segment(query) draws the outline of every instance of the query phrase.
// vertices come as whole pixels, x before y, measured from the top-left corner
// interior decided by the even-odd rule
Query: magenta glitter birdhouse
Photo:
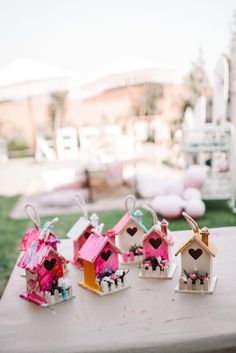
[[[26,270],[26,281],[27,291],[19,296],[38,305],[45,307],[53,305],[60,302],[65,301],[73,297],[72,292],[72,287],[69,280],[64,276],[65,272],[65,266],[68,262],[63,256],[59,254],[55,247],[51,245],[49,227],[58,220],[57,218],[47,223],[47,225],[37,238],[31,242],[31,244],[23,254],[17,265]]]

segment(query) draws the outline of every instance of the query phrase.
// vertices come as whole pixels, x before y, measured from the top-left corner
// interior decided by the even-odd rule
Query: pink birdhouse
[[[23,254],[17,265],[26,270],[26,277],[27,291],[19,296],[44,307],[52,305],[72,298],[72,287],[69,281],[64,276],[65,270],[65,266],[68,262],[64,257],[60,255],[52,245],[48,238],[50,235],[45,228],[45,232],[41,232],[40,236],[35,239]],[[47,227],[51,227],[49,223]]]
[[[144,236],[141,243],[143,248],[143,261],[141,267],[140,277],[163,278],[172,278],[176,268],[176,264],[172,262],[172,253],[171,248],[174,243],[173,235],[168,228],[168,223],[164,218],[160,224],[157,217],[155,211],[148,207],[144,206],[145,209],[149,211],[153,215],[154,225]]]
[[[79,258],[83,260],[84,266],[84,281],[80,282],[81,286],[101,296],[109,294],[123,290],[129,287],[127,276],[128,271],[119,268],[118,254],[122,254],[122,251],[118,248],[115,245],[105,234],[104,236],[100,234],[92,233],[79,252]]]
[[[78,219],[78,220],[74,225],[69,231],[66,236],[71,239],[73,242],[73,258],[72,262],[76,267],[80,269],[83,268],[83,264],[82,260],[78,258],[78,255],[79,251],[87,240],[92,232],[92,229],[97,228],[99,219],[97,215],[94,212],[88,219],[88,214],[85,202],[81,195],[77,194],[75,196],[76,203],[77,202],[82,210],[84,215]]]
[[[147,228],[143,225],[142,220],[142,212],[139,210],[134,210],[135,206],[136,200],[133,195],[128,195],[125,201],[126,212],[120,220],[113,228],[113,229],[116,234],[115,242],[118,247],[123,250],[124,254],[119,256],[120,263],[138,263],[142,260],[143,252],[140,242],[143,237],[143,235],[147,232]]]

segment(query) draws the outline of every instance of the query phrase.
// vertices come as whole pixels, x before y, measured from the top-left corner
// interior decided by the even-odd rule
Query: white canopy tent
[[[0,71],[0,101],[5,100],[14,100],[43,95],[53,92],[57,92],[69,90],[75,84],[76,76],[73,72],[56,67],[31,58],[23,57],[14,61]]]
[[[66,92],[72,88],[76,83],[78,79],[75,73],[45,63],[31,58],[23,57],[17,59],[4,68],[0,72],[0,102],[12,100],[12,101],[21,100],[27,100],[29,121],[32,138],[32,147],[35,151],[36,137],[36,132],[33,109],[32,100],[34,97],[45,96],[54,93]]]
[[[92,76],[87,78],[80,87],[80,96],[83,98],[87,98],[91,96],[94,96],[104,91],[116,88],[142,84],[147,83],[166,83],[173,82],[175,78],[173,68],[164,64],[140,58],[124,56],[119,58],[109,65],[105,67]]]

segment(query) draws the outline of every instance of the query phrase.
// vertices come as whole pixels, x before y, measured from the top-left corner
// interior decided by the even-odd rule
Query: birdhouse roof
[[[28,230],[27,230],[24,234],[23,238],[19,246],[19,250],[22,251],[26,251],[30,246],[34,240],[38,240],[39,236],[41,232],[41,229],[33,228]],[[61,241],[59,241],[54,233],[50,231],[48,235],[47,236],[47,242],[53,243],[57,243]]]
[[[167,235],[164,233],[158,225],[154,225],[154,226],[150,228],[148,232],[145,235],[144,233],[143,241],[145,241],[151,233],[155,232],[157,234],[169,245],[173,245],[173,237],[172,233],[168,230]]]
[[[52,246],[43,240],[34,240],[29,248],[28,248],[19,261],[17,265],[22,268],[34,273],[42,264],[49,254],[51,252],[62,260],[63,264],[68,262],[65,258],[52,248]]]
[[[94,233],[93,232],[79,251],[79,258],[90,262],[94,262],[99,255],[107,244],[109,243],[116,253],[123,254],[123,252],[117,247],[105,236],[99,235]]]
[[[110,239],[115,237],[116,235],[116,233],[113,228],[111,228],[107,230],[104,235]]]
[[[85,232],[88,227],[92,225],[90,220],[84,217],[81,217],[74,225],[67,234],[67,238],[68,237],[74,241],[81,237],[84,232]]]
[[[131,220],[139,227],[145,232],[149,231],[148,230],[143,224],[136,219],[133,215],[126,212],[122,218],[120,220],[113,228],[116,234],[120,233],[123,230],[130,220]]]
[[[209,240],[208,241],[208,246],[203,242],[201,238],[201,234],[199,233],[194,233],[194,235],[183,244],[182,245],[178,250],[175,255],[176,256],[181,252],[185,251],[185,250],[188,246],[189,245],[194,241],[195,241],[207,252],[211,255],[215,257],[217,250],[213,243]]]

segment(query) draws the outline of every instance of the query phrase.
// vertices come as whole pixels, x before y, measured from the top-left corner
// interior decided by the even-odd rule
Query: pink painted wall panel
[[[145,239],[143,246],[145,248],[143,249],[144,253],[144,258],[152,256],[153,257],[159,257],[159,255],[162,259],[169,260],[168,252],[168,248],[167,244],[157,233],[153,232]]]
[[[113,271],[117,270],[119,266],[118,263],[118,256],[116,252],[114,250],[109,243],[107,243],[97,258],[95,262],[96,274],[104,272],[107,269],[113,270]]]

